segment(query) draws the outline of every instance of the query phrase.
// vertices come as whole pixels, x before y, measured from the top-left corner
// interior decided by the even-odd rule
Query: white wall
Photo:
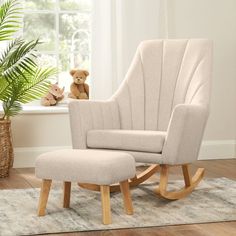
[[[236,124],[236,11],[236,0],[168,0],[168,24],[169,38],[211,38],[214,42],[214,72],[212,96],[211,109],[211,115],[206,130],[203,144],[200,155],[201,158],[230,158],[235,156]],[[68,114],[25,114],[17,117],[12,120],[13,124],[13,133],[14,145],[16,148],[16,158],[15,167],[32,166],[34,161],[35,156],[42,152],[56,148],[70,147],[71,143]],[[127,57],[130,61],[133,54],[136,48],[129,48]],[[147,25],[149,34],[153,27],[157,27],[156,22],[152,25]],[[162,25],[162,32],[167,31],[163,29],[165,22]],[[124,40],[128,41],[129,37],[125,36]],[[128,61],[124,63],[128,67]],[[156,28],[152,30],[156,33]],[[144,10],[145,14],[149,13]]]
[[[69,118],[68,113],[58,114],[53,113],[49,114],[35,113],[37,114],[23,114],[13,118],[12,121],[12,126],[13,140],[15,155],[14,167],[30,167],[34,166],[35,159],[39,154],[57,149],[66,148],[71,148],[71,138],[70,131]]]
[[[12,129],[13,133],[14,147],[21,148],[29,147],[61,146],[71,146],[71,138],[70,133],[69,118],[68,114],[24,114],[16,117],[12,119]]]

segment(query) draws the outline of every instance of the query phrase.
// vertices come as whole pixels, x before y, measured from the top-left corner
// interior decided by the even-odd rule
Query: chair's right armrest
[[[163,149],[162,153],[164,164],[171,164],[171,165],[192,163],[192,162],[197,160],[198,154],[202,139],[208,115],[208,108],[198,105],[178,104],[174,109],[172,114],[167,132],[167,137]]]
[[[70,124],[71,130],[73,148],[86,149],[87,147],[86,143],[87,135],[87,131],[93,129],[120,129],[120,122],[119,115],[118,106],[116,102],[112,100],[106,101],[97,101],[81,100],[77,100],[69,103]]]

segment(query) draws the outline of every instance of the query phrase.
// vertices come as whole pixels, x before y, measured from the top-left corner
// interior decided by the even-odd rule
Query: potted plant
[[[37,56],[36,48],[39,43],[39,40],[29,41],[28,42],[21,38],[13,38],[14,34],[20,29],[23,15],[20,6],[20,0],[7,0],[0,5],[0,48],[3,41],[8,43],[4,50],[1,50],[0,59],[0,101],[2,108],[2,112],[0,112],[0,178],[8,176],[10,167],[13,165],[13,150],[11,132],[11,117],[17,115],[22,109],[22,104],[27,103],[39,98],[47,92],[49,84],[48,78],[57,73],[55,68],[43,68],[38,66],[36,62]]]

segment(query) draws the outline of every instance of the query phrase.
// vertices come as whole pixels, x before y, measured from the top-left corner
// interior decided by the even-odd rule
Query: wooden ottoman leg
[[[125,210],[128,215],[132,215],[133,213],[132,199],[131,198],[129,184],[128,180],[120,182],[120,187],[123,197]]]
[[[103,224],[110,224],[111,222],[111,217],[110,200],[110,186],[105,185],[103,185],[101,186],[100,187],[101,194],[102,206],[103,220]]]
[[[71,182],[64,182],[64,186],[63,199],[63,208],[69,208],[70,206],[70,202],[71,186]]]
[[[50,189],[52,180],[48,180],[44,179],[45,180],[42,180],[40,196],[39,201],[38,212],[38,216],[43,216],[45,215],[45,211],[48,199]]]

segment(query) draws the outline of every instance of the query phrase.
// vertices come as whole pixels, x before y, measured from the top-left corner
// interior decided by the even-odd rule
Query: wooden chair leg
[[[128,215],[132,215],[133,213],[132,199],[131,198],[129,184],[128,180],[120,182],[120,187],[123,197],[124,204],[125,210]]]
[[[191,177],[190,177],[188,165],[186,164],[187,165],[182,165],[182,170],[184,178],[185,184],[186,189],[187,187],[191,186]]]
[[[166,165],[161,165],[160,176],[159,190],[161,195],[164,195],[166,191],[168,183],[169,169],[170,168]]]
[[[49,194],[52,181],[53,180],[44,180],[46,179],[42,180],[40,195],[39,201],[38,212],[38,216],[44,216]]]
[[[105,185],[103,185],[101,186],[100,187],[101,194],[102,206],[103,220],[103,224],[110,224],[111,222],[111,217],[110,200],[110,186]]]
[[[70,206],[70,202],[71,186],[71,182],[64,182],[64,186],[63,197],[63,208],[69,208]]]

